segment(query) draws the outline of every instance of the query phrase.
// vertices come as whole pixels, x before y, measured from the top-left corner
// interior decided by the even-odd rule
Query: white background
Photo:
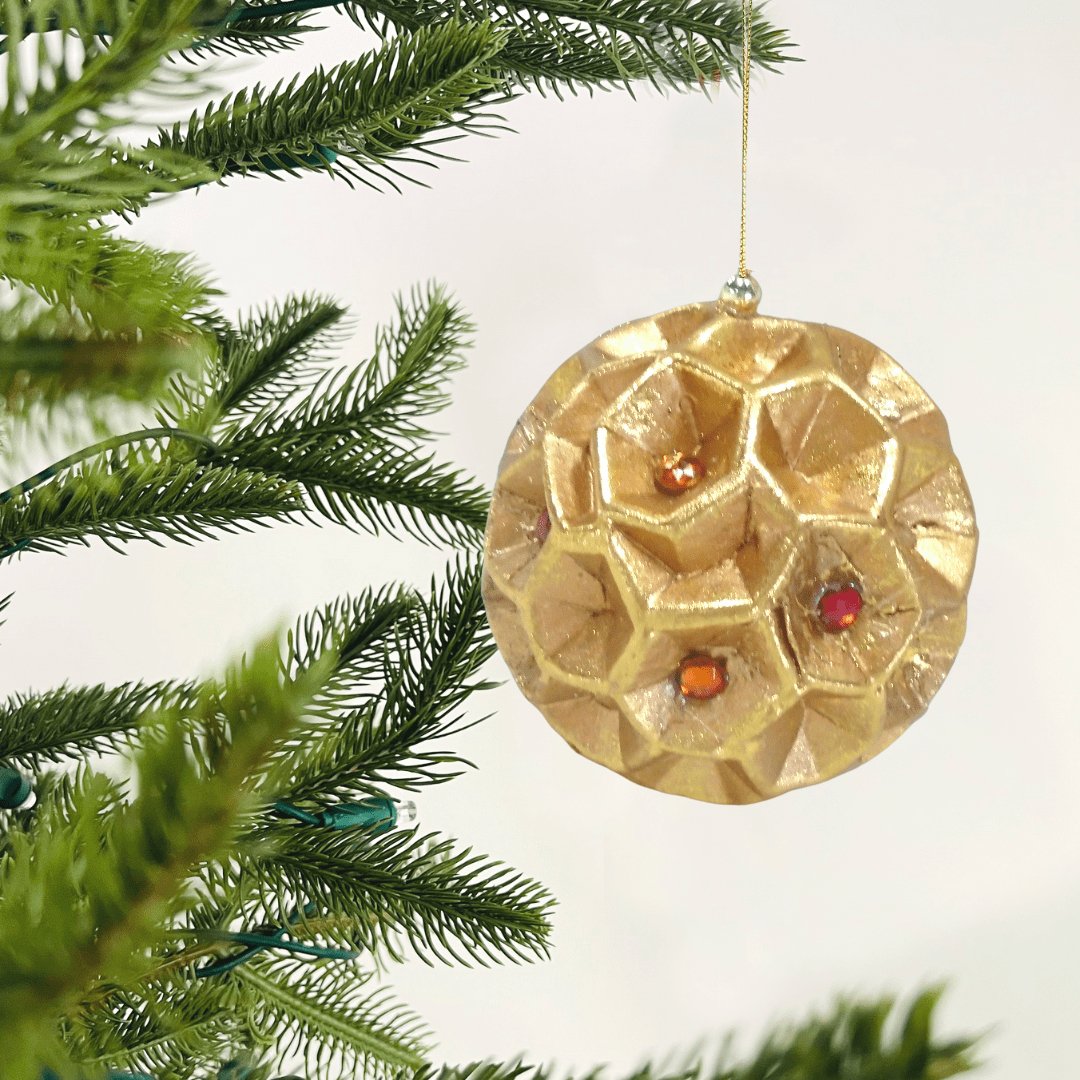
[[[987,1079],[1056,1080],[1077,1075],[1076,1007],[1080,1000],[1080,905],[1077,670],[1077,273],[1077,7],[1062,3],[776,0],[772,17],[790,28],[804,62],[754,84],[750,263],[765,287],[764,311],[843,326],[884,346],[921,380],[946,413],[976,501],[982,535],[965,649],[926,719],[878,760],[829,784],[746,809],[705,806],[641,790],[572,754],[510,685],[474,705],[497,716],[456,744],[480,770],[421,799],[422,824],[463,838],[545,881],[559,898],[551,962],[491,971],[429,970],[415,963],[393,976],[402,993],[432,1024],[448,1061],[517,1053],[582,1068],[607,1060],[621,1068],[737,1027],[748,1037],[772,1019],[828,1005],[836,991],[914,990],[924,979],[952,978],[942,1018],[950,1031],[989,1028]],[[161,205],[144,216],[137,234],[163,245],[194,250],[216,272],[233,308],[304,290],[324,290],[350,303],[362,323],[350,356],[360,359],[395,290],[432,276],[448,283],[479,322],[475,348],[445,421],[447,454],[489,482],[511,424],[554,366],[608,326],[715,293],[734,266],[737,216],[737,104],[733,94],[669,96],[643,91],[636,103],[624,94],[521,100],[505,110],[518,134],[457,144],[470,163],[448,166],[402,196],[356,191],[326,179],[239,182]],[[417,545],[294,526],[180,550],[133,546],[126,560],[99,547],[62,558],[38,555],[4,568],[3,590],[17,593],[3,636],[3,689],[210,671],[267,626],[343,592],[392,578],[426,580],[445,556]],[[356,54],[367,40],[343,18],[305,52],[261,66],[260,77]]]

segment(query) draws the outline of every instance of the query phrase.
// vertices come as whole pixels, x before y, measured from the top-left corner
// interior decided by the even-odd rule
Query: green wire
[[[180,429],[161,427],[127,433],[106,439],[73,453],[46,467],[28,478],[0,493],[0,505],[29,491],[55,476],[62,471],[100,454],[137,442],[170,439],[191,442],[213,453],[220,452],[217,444],[207,437]]]
[[[355,959],[360,953],[290,941],[286,936],[299,919],[299,914],[294,912],[283,926],[255,932],[207,931],[199,935],[204,939],[226,942],[246,946],[240,952],[196,969],[195,977],[205,978],[226,973],[246,962],[264,949],[284,949],[295,954],[327,959]],[[355,802],[339,803],[317,812],[310,812],[283,800],[275,802],[273,809],[276,814],[296,820],[305,825],[342,831],[362,827],[375,836],[394,828],[398,819],[398,808],[393,800],[385,796],[372,796]],[[314,904],[307,904],[303,914],[309,918],[317,909]]]
[[[379,835],[392,829],[398,822],[398,808],[393,800],[385,796],[372,796],[358,801],[335,804],[316,813],[309,812],[284,801],[275,802],[274,809],[279,815],[292,818],[308,825],[343,831],[356,828],[365,828],[373,835]]]
[[[224,974],[246,962],[263,950],[280,948],[298,954],[327,959],[355,959],[360,953],[346,950],[327,948],[286,940],[285,936],[300,919],[299,913],[294,911],[283,926],[265,931],[253,933],[233,932],[210,932],[202,936],[213,939],[241,944],[247,946],[235,955],[211,963],[195,970],[194,975],[199,979]],[[315,905],[307,904],[304,910],[305,917],[310,917],[317,909]]]
[[[0,505],[32,490],[67,469],[91,458],[133,443],[166,439],[190,442],[216,456],[220,451],[218,445],[208,437],[176,428],[160,427],[128,433],[106,439],[71,454],[50,465],[17,484],[0,492]],[[25,539],[0,550],[0,561],[28,547],[33,539]]]

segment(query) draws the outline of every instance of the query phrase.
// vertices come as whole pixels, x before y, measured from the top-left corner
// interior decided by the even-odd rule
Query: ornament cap
[[[738,273],[724,285],[719,298],[720,304],[727,313],[739,317],[747,317],[756,314],[762,295],[761,287],[755,278],[749,274]]]

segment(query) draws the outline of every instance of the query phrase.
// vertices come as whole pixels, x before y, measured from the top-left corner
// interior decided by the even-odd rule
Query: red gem
[[[551,530],[552,524],[549,511],[545,508],[539,515],[534,526],[533,535],[535,539],[542,543],[546,540]]]
[[[830,632],[840,632],[849,628],[857,621],[863,606],[862,594],[854,584],[828,588],[821,596],[818,602],[818,615],[825,629]]]
[[[729,682],[729,678],[724,660],[705,655],[692,655],[681,660],[678,671],[680,691],[685,698],[699,700],[707,700],[717,696],[725,691]]]

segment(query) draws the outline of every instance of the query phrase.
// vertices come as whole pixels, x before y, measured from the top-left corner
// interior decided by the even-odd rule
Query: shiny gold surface
[[[512,432],[499,472],[486,541],[485,599],[496,640],[522,691],[575,750],[642,785],[706,801],[745,804],[833,777],[879,753],[924,712],[960,648],[977,537],[971,500],[943,418],[925,392],[887,354],[852,334],[821,325],[730,313],[704,302],[624,325],[581,350],[551,376]],[[861,589],[864,605],[854,626],[839,633],[826,632],[816,613],[822,588],[850,581]],[[725,691],[707,699],[688,699],[679,691],[679,664],[701,654],[723,661],[729,678]],[[657,490],[656,460],[676,450],[695,455],[706,465],[700,482],[678,495]],[[541,540],[536,525],[546,508],[551,532]]]

